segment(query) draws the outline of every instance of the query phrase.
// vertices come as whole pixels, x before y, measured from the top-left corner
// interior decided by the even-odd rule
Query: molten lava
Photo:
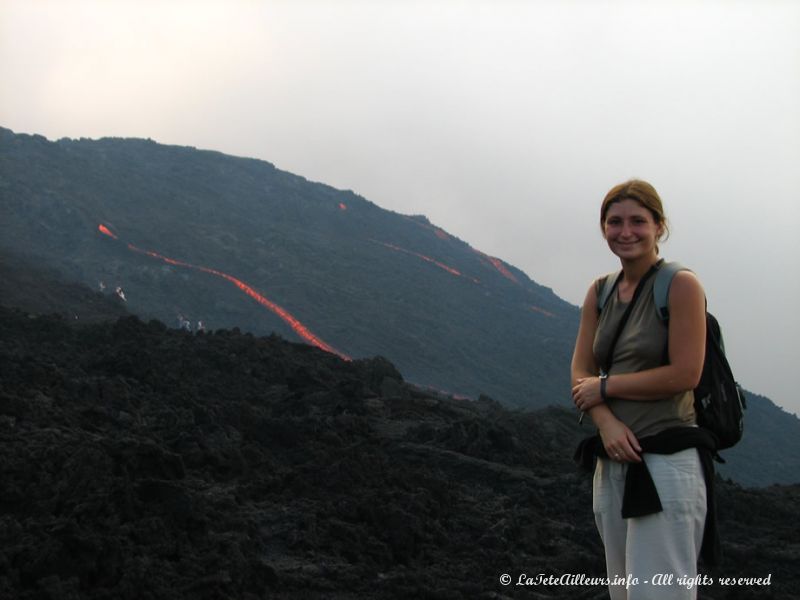
[[[555,314],[551,312],[534,305],[531,305],[530,308],[532,311],[540,313],[548,317],[553,318],[555,317]]]
[[[102,224],[98,225],[98,230],[105,235],[113,238],[114,239],[118,239],[118,238],[114,233],[110,231],[108,227]]]
[[[336,355],[345,360],[350,361],[350,357],[338,351],[315,335],[304,325],[286,310],[261,294],[248,284],[224,272],[207,267],[192,264],[164,256],[153,251],[141,249],[132,244],[128,243],[127,248],[134,252],[145,255],[172,265],[196,270],[217,276],[228,281],[254,300],[277,315],[288,324],[297,335],[307,342],[323,350]],[[101,224],[98,228],[100,232],[113,238],[118,239],[107,227]]]
[[[489,256],[477,250],[473,249],[479,255],[489,261],[489,263],[505,277],[515,283],[519,284],[519,282],[515,276],[507,269],[501,260],[494,257]]]
[[[464,276],[461,272],[456,269],[425,255],[402,248],[392,244],[381,242],[370,238],[371,242],[384,246],[393,250],[414,256],[432,264],[442,269],[455,276]],[[477,279],[471,278],[474,282],[478,283]]]
[[[492,257],[488,257],[490,261],[497,270],[505,277],[516,283],[519,283],[515,276],[511,273],[499,259]]]

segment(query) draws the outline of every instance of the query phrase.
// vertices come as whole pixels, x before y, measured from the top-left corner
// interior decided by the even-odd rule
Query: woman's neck
[[[622,261],[623,280],[627,283],[635,286],[650,269],[653,265],[657,263],[660,259],[658,255],[654,253],[653,255],[643,257],[634,261]]]

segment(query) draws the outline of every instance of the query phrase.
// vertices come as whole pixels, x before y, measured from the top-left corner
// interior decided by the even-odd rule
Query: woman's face
[[[623,260],[635,260],[644,256],[656,255],[656,245],[663,232],[663,227],[657,224],[651,211],[643,206],[638,201],[631,199],[624,199],[610,205],[606,213],[604,224],[604,235],[612,252]]]

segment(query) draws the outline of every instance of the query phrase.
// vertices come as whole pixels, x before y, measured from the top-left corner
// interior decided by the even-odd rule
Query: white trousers
[[[593,481],[593,508],[598,529],[604,544],[611,600],[696,600],[698,590],[689,580],[697,575],[697,563],[703,538],[706,510],[706,488],[697,449],[690,448],[670,455],[647,454],[643,456],[656,487],[663,508],[662,512],[642,517],[622,519],[621,509],[628,465],[604,459],[598,459]]]

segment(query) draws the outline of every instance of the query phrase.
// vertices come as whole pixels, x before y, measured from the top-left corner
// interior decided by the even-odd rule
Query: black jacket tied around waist
[[[704,563],[711,566],[719,564],[721,560],[721,549],[716,518],[716,505],[714,493],[714,473],[713,458],[716,452],[716,439],[712,433],[699,427],[675,427],[638,440],[643,453],[671,454],[693,447],[697,448],[706,485],[707,509],[701,552],[701,557]],[[641,463],[628,463],[622,507],[622,518],[642,517],[660,512],[662,507],[656,488],[644,459]],[[609,459],[600,437],[597,433],[582,440],[575,452],[574,459],[577,464],[588,470],[592,470],[595,457]]]

